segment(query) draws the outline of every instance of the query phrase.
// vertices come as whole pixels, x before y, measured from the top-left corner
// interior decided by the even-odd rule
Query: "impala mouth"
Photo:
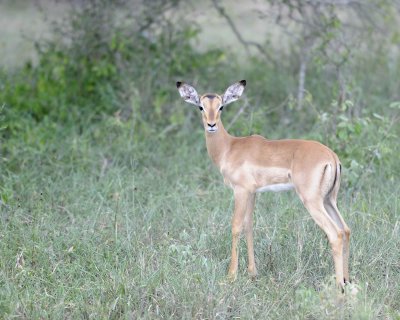
[[[210,128],[208,125],[207,130],[209,133],[213,133],[217,131],[218,129],[218,127],[217,126],[211,127]]]

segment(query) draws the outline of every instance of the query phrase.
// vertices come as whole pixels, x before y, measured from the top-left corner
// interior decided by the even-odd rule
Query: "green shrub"
[[[0,101],[5,104],[4,114],[7,125],[6,135],[17,134],[25,125],[18,119],[25,118],[39,123],[47,118],[59,124],[71,125],[83,118],[89,118],[93,121],[99,120],[103,114],[109,115],[122,110],[128,115],[134,112],[137,121],[164,125],[182,120],[182,114],[172,109],[170,95],[172,91],[176,97],[175,81],[182,78],[193,79],[200,70],[206,74],[218,69],[224,56],[221,50],[209,50],[201,53],[196,51],[192,43],[199,30],[182,20],[178,27],[167,20],[155,26],[149,25],[146,30],[141,27],[148,17],[141,19],[125,17],[125,24],[118,23],[118,16],[124,8],[124,1],[115,9],[106,0],[88,1],[83,7],[73,8],[66,21],[59,22],[53,30],[53,38],[38,43],[39,62],[36,67],[29,63],[12,74],[1,74],[1,82]]]

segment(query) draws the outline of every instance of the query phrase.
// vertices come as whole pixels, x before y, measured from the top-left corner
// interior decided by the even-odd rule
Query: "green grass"
[[[203,318],[324,319],[352,318],[359,319],[400,319],[400,257],[399,188],[398,181],[383,183],[379,176],[373,177],[354,195],[342,188],[339,203],[342,212],[353,232],[351,250],[351,275],[359,291],[358,295],[346,294],[343,298],[335,289],[333,278],[333,265],[327,240],[308,215],[294,193],[266,194],[258,196],[255,218],[255,246],[259,275],[256,281],[251,281],[246,273],[246,248],[242,240],[238,280],[234,283],[226,282],[230,251],[230,218],[233,207],[232,195],[211,163],[206,152],[203,134],[200,127],[191,135],[156,136],[149,141],[140,141],[129,124],[122,125],[112,121],[90,129],[78,136],[72,129],[61,141],[58,134],[51,135],[29,148],[22,142],[15,145],[14,153],[3,159],[3,169],[12,166],[20,169],[1,171],[3,201],[0,222],[0,318],[53,319],[106,319]]]

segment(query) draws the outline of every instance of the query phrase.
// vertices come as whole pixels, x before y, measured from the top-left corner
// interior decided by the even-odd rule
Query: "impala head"
[[[176,82],[177,87],[182,98],[187,102],[193,104],[198,107],[202,114],[202,118],[205,130],[211,133],[218,131],[218,126],[220,123],[220,115],[223,107],[232,102],[237,100],[242,94],[246,85],[246,80],[242,80],[230,86],[229,86],[222,96],[214,93],[207,93],[199,96],[196,90],[191,86],[182,82]]]

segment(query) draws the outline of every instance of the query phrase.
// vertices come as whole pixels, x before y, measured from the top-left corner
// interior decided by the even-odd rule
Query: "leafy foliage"
[[[119,24],[120,17],[108,1],[92,0],[82,7],[73,8],[68,19],[55,26],[53,39],[38,44],[39,56],[39,66],[32,66],[29,62],[25,67],[11,75],[2,74],[3,83],[1,92],[0,101],[4,101],[7,127],[7,134],[18,134],[22,126],[18,119],[24,117],[40,123],[45,119],[61,124],[71,125],[83,118],[97,121],[102,114],[110,115],[119,111],[129,116],[134,112],[137,123],[154,121],[159,125],[181,120],[168,106],[170,93],[174,88],[175,79],[180,76],[193,77],[197,70],[217,70],[223,56],[220,50],[210,50],[203,53],[197,52],[191,44],[199,31],[184,22],[178,27],[173,26],[171,21],[162,21],[155,30],[152,21],[144,29],[143,25],[149,17],[144,15],[143,18],[124,16],[124,24]],[[123,10],[128,3],[121,2],[118,10]]]

